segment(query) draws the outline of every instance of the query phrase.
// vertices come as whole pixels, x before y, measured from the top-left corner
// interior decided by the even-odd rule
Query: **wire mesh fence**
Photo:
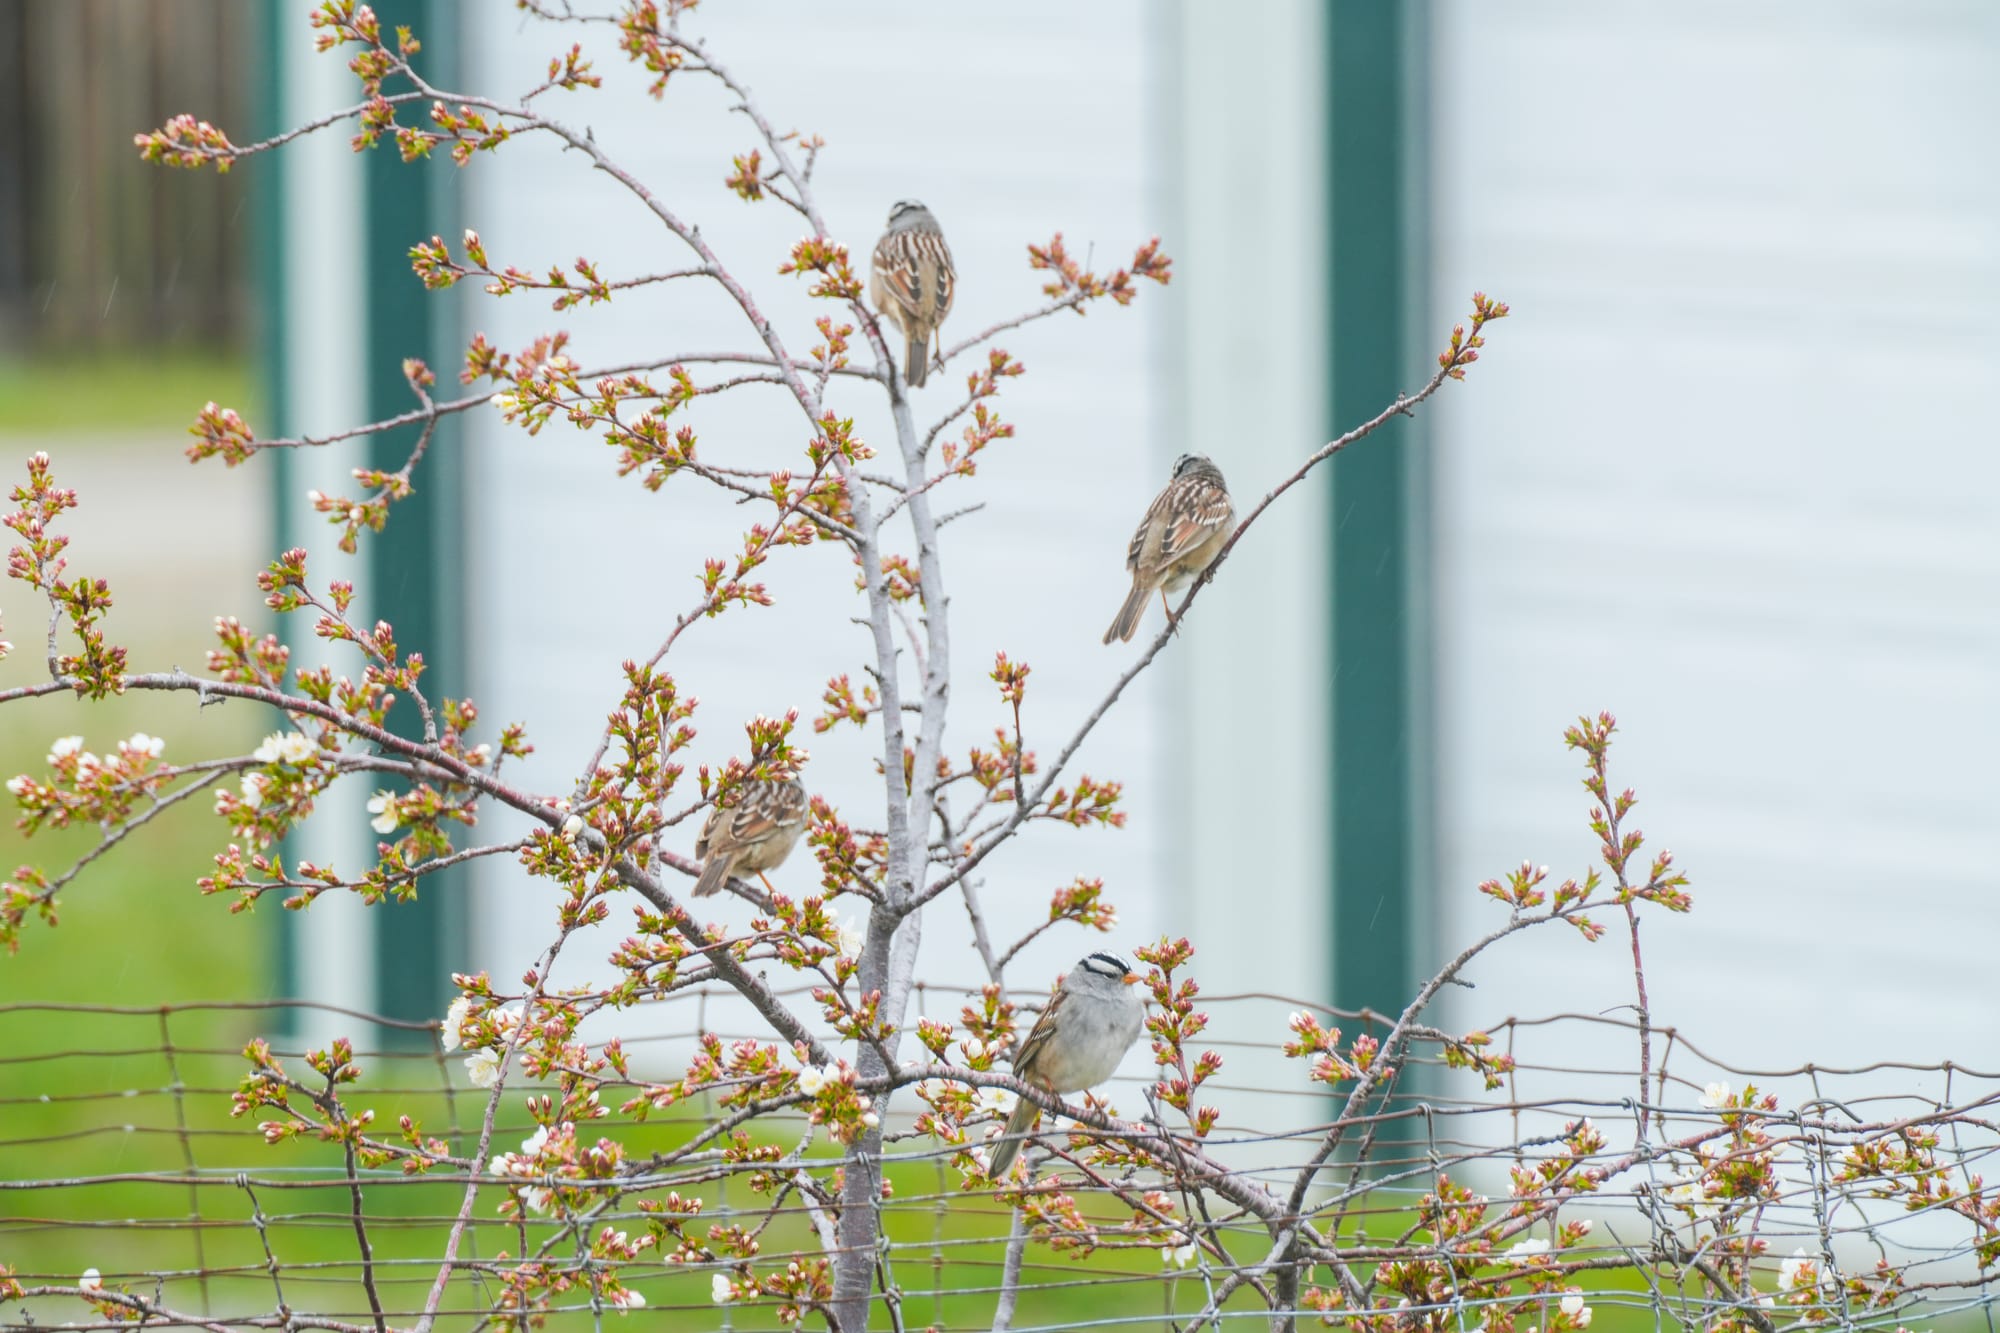
[[[1610,1329],[1991,1328],[2000,1250],[2000,1198],[1981,1181],[2000,1145],[2000,1072],[1888,1063],[1856,1069],[1732,1070],[1674,1031],[1656,1032],[1655,1068],[1600,1068],[1572,1064],[1581,1029],[1633,1029],[1622,1019],[1575,1014],[1493,1025],[1491,1078],[1417,1056],[1344,1127],[1332,1120],[1342,1101],[1302,1063],[1267,1060],[1304,1021],[1381,1032],[1387,1024],[1274,995],[1205,997],[1224,1063],[1205,1090],[1224,1112],[1198,1150],[1283,1199],[1339,1128],[1345,1136],[1282,1219],[1259,1216],[1168,1171],[1106,1153],[1114,1132],[1043,1123],[1027,1187],[997,1188],[978,1174],[980,1142],[1005,1116],[999,1096],[960,1143],[919,1120],[936,1085],[891,1098],[875,1324],[896,1328],[1211,1327],[1288,1312],[1341,1327],[1497,1333]],[[643,1307],[702,1327],[778,1328],[822,1313],[800,1271],[834,1244],[841,1148],[801,1110],[777,1111],[720,1134],[713,1090],[637,1116],[616,1113],[617,1095],[656,1089],[708,1039],[739,1040],[724,998],[696,988],[618,1017],[628,1072],[604,1079],[606,1115],[589,1126],[551,1126],[532,1077],[491,1095],[429,1026],[298,1002],[123,1007],[0,1005],[0,1322],[16,1325],[345,1328],[580,1326]],[[352,1033],[354,1079],[340,1092],[354,1135],[270,1134],[238,1094],[259,1076],[244,1047],[263,1037],[280,1066],[300,1066],[331,1031]],[[1129,1118],[1167,1133],[1143,1045],[1101,1095]],[[523,1177],[511,1162],[551,1133],[575,1136],[577,1172]],[[1304,1233],[1316,1238],[1286,1286],[1279,1259]],[[382,1141],[421,1144],[422,1165],[369,1152]],[[921,1000],[935,1012],[979,995],[930,986]],[[617,1167],[589,1177],[592,1152]]]

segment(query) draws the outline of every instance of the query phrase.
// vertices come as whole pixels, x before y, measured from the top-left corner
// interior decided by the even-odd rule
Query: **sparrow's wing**
[[[789,781],[754,781],[739,789],[737,802],[733,806],[712,811],[696,844],[696,856],[703,859],[712,854],[730,852],[762,842],[781,830],[797,825],[805,816],[807,797],[800,783]]]
[[[887,310],[894,305],[893,315],[906,330],[914,323],[920,328],[932,328],[948,313],[953,297],[952,264],[941,233],[927,228],[910,228],[884,234],[872,256],[872,288],[878,308]]]
[[[1233,508],[1227,490],[1202,477],[1185,476],[1174,481],[1160,494],[1148,516],[1149,523],[1157,518],[1160,524],[1158,559],[1161,566],[1168,566],[1207,541],[1233,518]]]
[[[1067,989],[1058,989],[1015,1054],[1012,1065],[1018,1077],[1046,1081],[1037,1077],[1035,1069],[1037,1058],[1055,1034],[1058,1024],[1058,1015],[1068,994]]]

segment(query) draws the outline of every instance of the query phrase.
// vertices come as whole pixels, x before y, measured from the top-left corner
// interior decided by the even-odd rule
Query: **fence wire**
[[[1982,1183],[2000,1146],[2000,1072],[1892,1063],[1849,1069],[1732,1070],[1670,1030],[1646,1082],[1634,1068],[1578,1067],[1579,1030],[1632,1025],[1599,1015],[1498,1023],[1489,1034],[1513,1059],[1498,1086],[1414,1053],[1391,1088],[1370,1101],[1293,1216],[1339,1260],[1305,1264],[1296,1290],[1278,1283],[1274,1259],[1293,1232],[1176,1181],[1092,1163],[1081,1139],[1047,1127],[1030,1160],[1046,1185],[1029,1212],[991,1188],[967,1188],[960,1145],[920,1132],[908,1090],[891,1106],[875,1319],[884,1328],[1218,1327],[1287,1310],[1340,1327],[1470,1333],[1927,1327],[1994,1330],[1994,1275],[2000,1272],[2000,1195]],[[352,1033],[362,1075],[343,1097],[376,1114],[366,1133],[398,1138],[400,1116],[470,1162],[491,1100],[428,1026],[293,1001],[158,1006],[0,1005],[0,1318],[8,1326],[388,1329],[421,1326],[470,1183],[477,1191],[434,1311],[436,1328],[583,1327],[632,1310],[735,1331],[823,1321],[774,1294],[788,1261],[823,1256],[839,1149],[796,1111],[761,1116],[713,1152],[672,1154],[719,1114],[706,1093],[639,1120],[611,1114],[591,1126],[633,1162],[672,1161],[587,1201],[536,1212],[505,1174],[352,1163],[342,1146],[302,1137],[268,1145],[254,1115],[231,1116],[252,1038],[293,1064],[326,1032]],[[1207,997],[1224,1067],[1203,1091],[1226,1112],[1202,1145],[1209,1156],[1282,1197],[1325,1142],[1342,1098],[1274,1054],[1292,1008],[1366,1032],[1372,1020],[1274,996]],[[635,1088],[675,1065],[709,1032],[731,1041],[728,1005],[693,990],[619,1017]],[[700,1227],[748,1232],[752,1248],[710,1258],[669,1236],[615,1267],[629,1302],[604,1299],[605,1238],[640,1237],[698,1200]],[[534,1081],[514,1082],[495,1106],[488,1160],[535,1135]],[[1151,1115],[1143,1045],[1104,1094],[1129,1116]],[[1157,1188],[1186,1231],[1135,1218],[1131,1200]],[[554,1280],[535,1309],[509,1308],[522,1270]],[[922,1000],[938,1011],[963,997],[932,986]],[[1278,1031],[1268,1044],[1228,1034]]]

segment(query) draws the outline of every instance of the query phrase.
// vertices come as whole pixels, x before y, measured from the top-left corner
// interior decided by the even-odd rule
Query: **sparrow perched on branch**
[[[1175,462],[1169,483],[1151,503],[1128,548],[1127,567],[1133,577],[1132,589],[1102,641],[1131,640],[1150,594],[1159,591],[1171,625],[1174,617],[1166,595],[1178,591],[1212,565],[1233,529],[1234,511],[1223,476],[1208,457],[1183,453]]]
[[[870,294],[873,305],[902,331],[906,340],[905,382],[914,389],[926,383],[932,341],[952,307],[955,287],[955,266],[936,218],[922,203],[907,199],[892,206],[884,233],[873,251]]]
[[[1111,952],[1093,952],[1063,978],[1055,994],[1013,1058],[1015,1075],[1059,1095],[1085,1090],[1107,1080],[1138,1036],[1144,1023],[1145,999],[1135,987],[1139,979],[1126,959]],[[1016,1104],[992,1152],[989,1177],[1004,1178],[1040,1108],[1024,1098]]]
[[[809,800],[799,780],[789,779],[751,779],[737,786],[731,805],[715,807],[707,819],[695,845],[695,855],[704,865],[692,891],[694,897],[706,897],[719,892],[731,877],[755,873],[774,892],[763,872],[777,867],[787,858],[806,828]]]

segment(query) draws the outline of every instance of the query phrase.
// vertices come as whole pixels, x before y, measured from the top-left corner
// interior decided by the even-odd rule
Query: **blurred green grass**
[[[248,361],[225,350],[193,347],[86,357],[32,358],[0,363],[0,435],[99,434],[144,430],[184,431],[205,402],[212,400],[235,408],[255,425],[257,401]]]

